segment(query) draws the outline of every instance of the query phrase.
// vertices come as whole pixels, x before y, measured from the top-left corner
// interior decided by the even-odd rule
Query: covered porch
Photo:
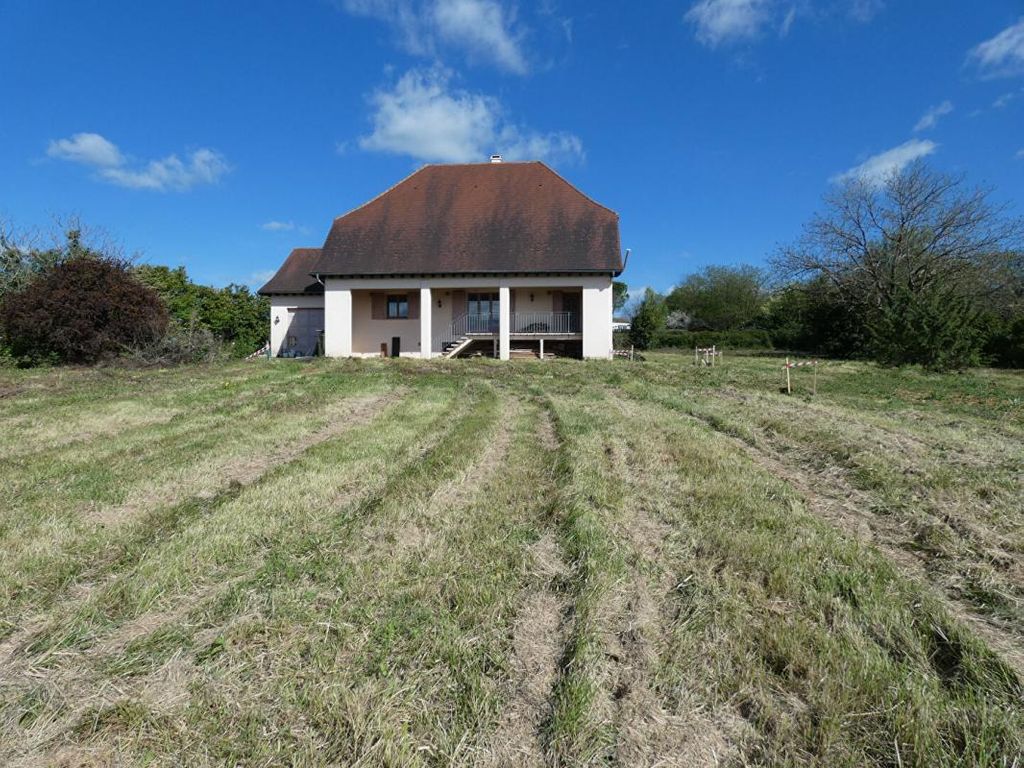
[[[509,359],[514,351],[533,350],[534,357],[557,352],[558,356],[603,357],[610,355],[611,292],[609,279],[566,277],[535,282],[522,278],[498,282],[468,279],[404,281],[398,279],[327,281],[325,295],[325,345],[328,356],[373,356],[450,357],[480,355]],[[600,348],[600,354],[587,354],[588,334],[594,353]]]

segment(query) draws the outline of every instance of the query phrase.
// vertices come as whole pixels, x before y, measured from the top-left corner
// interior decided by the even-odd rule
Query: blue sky
[[[998,198],[1024,209],[1024,4],[1019,0],[928,0],[719,0],[601,3],[560,0],[341,0],[145,3],[1,1],[0,217],[21,229],[46,228],[55,216],[77,215],[153,263],[184,265],[199,282],[260,284],[294,246],[321,244],[332,219],[387,188],[425,162],[482,161],[493,151],[512,159],[543,159],[590,196],[620,212],[623,247],[633,249],[626,278],[631,285],[665,288],[705,264],[762,263],[778,244],[792,240],[830,186],[848,175],[878,176],[917,157],[996,189]]]

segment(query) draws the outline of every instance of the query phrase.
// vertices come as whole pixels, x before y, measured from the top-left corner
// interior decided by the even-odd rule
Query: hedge
[[[696,347],[706,347],[715,346],[728,349],[769,349],[773,346],[768,332],[763,330],[704,331],[661,330],[655,336],[652,348],[673,348],[692,349]]]

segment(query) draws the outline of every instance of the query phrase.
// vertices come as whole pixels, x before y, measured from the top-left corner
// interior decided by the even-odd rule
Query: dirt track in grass
[[[780,396],[775,359],[733,358],[719,371],[695,370],[684,356],[653,355],[646,363],[330,361],[142,372],[0,373],[0,416],[36,444],[0,455],[11,506],[0,515],[0,762],[14,765],[275,764],[563,766],[822,765],[1010,765],[1023,754],[1022,613],[1022,383],[1017,375],[985,372],[947,378],[836,362],[821,369],[818,398]]]

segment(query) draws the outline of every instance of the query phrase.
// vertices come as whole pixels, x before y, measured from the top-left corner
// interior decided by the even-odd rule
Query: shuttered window
[[[387,319],[407,319],[409,316],[409,304],[407,295],[388,295],[387,300]]]

